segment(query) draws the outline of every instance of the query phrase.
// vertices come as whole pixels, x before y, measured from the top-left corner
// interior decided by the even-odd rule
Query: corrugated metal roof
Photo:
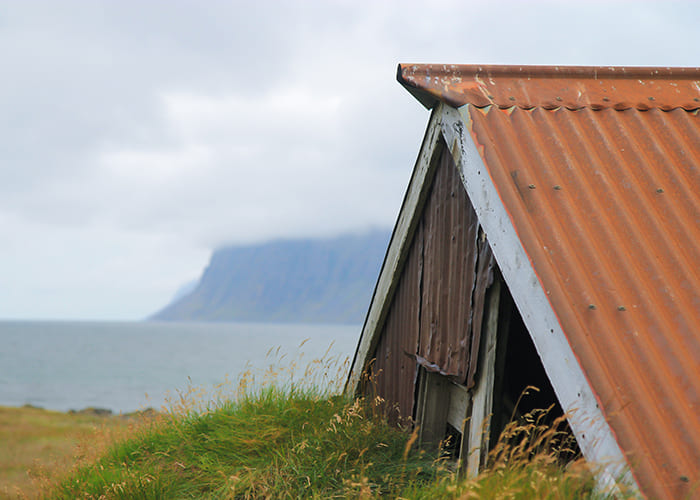
[[[700,116],[700,69],[666,68],[530,68],[401,65],[398,79],[427,106],[437,99],[454,106],[468,105],[471,135],[551,305],[644,494],[654,498],[685,498],[700,481]]]

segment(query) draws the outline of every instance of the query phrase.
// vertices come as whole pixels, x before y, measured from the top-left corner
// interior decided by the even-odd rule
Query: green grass
[[[408,434],[388,425],[383,419],[371,417],[359,401],[351,402],[342,397],[323,397],[310,393],[267,388],[255,396],[244,398],[237,403],[226,402],[208,410],[181,415],[171,413],[141,429],[129,439],[115,443],[100,460],[78,469],[46,496],[53,498],[336,498],[359,497],[369,493],[397,497],[407,485],[434,480],[437,470],[433,461],[424,456],[403,460]]]
[[[295,380],[269,370],[262,384],[246,374],[234,395],[215,397],[213,401],[202,404],[201,394],[191,390],[179,396],[168,409],[132,428],[127,436],[113,437],[96,458],[78,460],[70,473],[60,472],[44,490],[41,499],[167,499],[190,498],[216,499],[251,498],[363,498],[460,499],[464,498],[559,499],[609,498],[594,492],[594,475],[581,459],[565,466],[560,457],[567,444],[556,426],[544,426],[540,413],[511,424],[491,454],[487,469],[474,479],[460,478],[438,449],[428,453],[416,448],[417,431],[390,426],[383,414],[383,401],[367,401],[338,395],[345,367],[332,367],[333,363],[314,361],[298,381],[279,388],[273,381],[281,379]]]
[[[114,442],[99,459],[79,467],[47,491],[45,498],[127,499],[218,498],[370,498],[374,497],[427,499],[440,498],[526,498],[575,499],[592,498],[594,481],[590,471],[580,460],[565,468],[557,462],[557,453],[546,446],[555,432],[530,423],[511,426],[512,434],[492,454],[490,468],[473,480],[459,479],[446,463],[414,448],[415,434],[388,425],[375,404],[305,391],[268,387],[255,395],[242,397],[236,402],[222,402],[199,411],[170,412],[134,431],[131,437]]]

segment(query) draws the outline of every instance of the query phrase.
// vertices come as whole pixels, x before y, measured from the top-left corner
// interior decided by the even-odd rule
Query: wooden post
[[[466,449],[463,453],[468,453],[467,460],[467,473],[469,477],[475,477],[486,462],[489,446],[489,429],[491,416],[493,409],[493,393],[495,377],[495,369],[499,306],[500,302],[501,280],[496,278],[488,291],[486,319],[482,332],[481,345],[479,356],[478,377],[473,391],[472,408]]]

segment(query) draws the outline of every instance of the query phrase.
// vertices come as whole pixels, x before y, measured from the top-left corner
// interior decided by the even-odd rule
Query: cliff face
[[[167,306],[150,318],[155,320],[182,321],[245,321],[341,323],[361,323],[364,319],[384,257],[390,235],[389,231],[378,230],[360,235],[350,235],[329,239],[280,240],[258,245],[225,247],[215,251],[196,288]]]

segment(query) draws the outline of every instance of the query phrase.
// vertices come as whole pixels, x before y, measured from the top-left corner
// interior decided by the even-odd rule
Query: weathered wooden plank
[[[488,291],[486,316],[486,320],[482,330],[482,339],[479,357],[479,371],[474,389],[473,402],[469,427],[467,469],[468,477],[475,477],[485,463],[488,452],[489,440],[490,420],[493,407],[493,393],[495,378],[495,365],[497,346],[498,314],[499,310],[501,285],[500,279],[495,281]]]
[[[450,383],[449,386],[450,398],[450,402],[447,415],[447,422],[460,432],[463,432],[464,425],[468,417],[468,413],[470,405],[470,395],[465,386],[454,383]]]

